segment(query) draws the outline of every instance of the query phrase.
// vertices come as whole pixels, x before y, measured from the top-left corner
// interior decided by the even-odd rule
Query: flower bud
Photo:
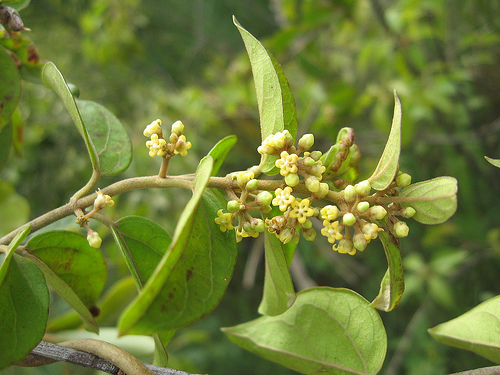
[[[259,205],[261,207],[270,205],[272,201],[273,197],[273,196],[270,192],[266,191],[262,191],[257,195],[256,200]]]
[[[401,173],[397,176],[396,181],[398,187],[402,187],[403,188],[409,186],[411,183],[411,177],[409,174],[405,173]]]
[[[299,176],[295,173],[290,173],[286,176],[285,177],[285,182],[288,186],[293,187],[297,186],[299,182]]]
[[[251,180],[247,182],[246,187],[245,185],[246,190],[251,191],[253,191],[257,189],[258,187],[258,180],[254,179],[251,179]]]
[[[369,208],[370,206],[368,202],[364,201],[359,203],[358,204],[356,207],[359,212],[362,213],[366,212]]]
[[[227,206],[227,210],[231,213],[235,213],[235,212],[239,211],[240,207],[240,202],[239,202],[236,200],[230,200],[232,201],[228,201]]]
[[[347,213],[343,215],[343,223],[348,226],[351,226],[355,224],[356,220],[357,220],[355,215],[351,213]]]
[[[356,249],[360,251],[362,251],[366,248],[367,244],[367,241],[364,234],[362,233],[356,233],[353,237],[353,244]]]
[[[294,234],[293,234],[291,229],[290,228],[286,228],[282,230],[279,235],[279,240],[284,244],[286,244],[290,242],[294,239]]]
[[[313,146],[314,142],[314,135],[312,134],[304,134],[300,139],[298,142],[298,146],[304,150],[306,151],[310,149]]]
[[[247,183],[252,179],[254,178],[254,173],[252,172],[237,172],[236,175],[237,182],[239,187],[243,189],[245,188]]]
[[[265,205],[267,206],[263,206],[261,210],[262,213],[266,214],[271,212],[272,211],[272,207],[269,205]]]
[[[352,202],[356,199],[357,195],[356,188],[352,185],[348,185],[344,190],[344,199],[348,202]]]
[[[320,151],[314,151],[310,153],[309,156],[310,157],[314,160],[317,161],[321,158],[322,154],[322,152]]]
[[[320,183],[318,192],[316,192],[316,196],[319,198],[321,198],[325,197],[328,193],[329,191],[329,187],[327,183]]]
[[[309,176],[305,181],[306,188],[311,192],[313,193],[317,193],[319,191],[320,187],[320,183],[317,177],[313,176]]]
[[[172,124],[171,131],[171,133],[175,134],[178,136],[182,135],[184,131],[184,124],[180,121],[178,120]]]
[[[305,240],[310,241],[314,241],[317,233],[315,229],[311,227],[312,228],[306,228],[302,230],[302,234]]]
[[[404,237],[408,236],[409,230],[409,228],[405,222],[399,221],[396,224],[395,222],[393,229],[394,229],[394,233],[396,236],[401,238]]]
[[[345,239],[341,239],[338,246],[338,252],[341,253],[346,253],[352,255],[356,252],[352,241]]]
[[[253,229],[257,232],[263,232],[265,229],[265,224],[263,220],[258,218],[253,220],[252,225]]]
[[[304,165],[308,167],[311,167],[315,165],[316,163],[316,161],[312,158],[308,156],[303,159],[303,161]]]
[[[387,213],[386,209],[382,206],[378,205],[374,206],[373,206],[367,211],[369,216],[374,219],[376,220],[380,220],[384,218],[385,217]]]
[[[362,197],[368,196],[371,190],[371,185],[369,181],[367,180],[363,180],[365,181],[362,181],[355,186],[357,194]]]
[[[401,210],[401,215],[406,218],[410,218],[415,215],[416,211],[413,207],[407,207]]]
[[[90,246],[98,249],[100,248],[102,241],[102,240],[98,233],[92,230],[88,232],[87,239]]]

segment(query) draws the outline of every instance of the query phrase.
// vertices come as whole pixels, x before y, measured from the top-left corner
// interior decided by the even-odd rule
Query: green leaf
[[[12,124],[10,121],[4,128],[0,130],[0,173],[7,163],[10,153],[13,137],[13,131]]]
[[[500,168],[500,159],[495,159],[485,156],[484,156],[487,161],[494,166],[498,168]]]
[[[185,326],[202,318],[212,311],[222,299],[233,273],[237,255],[236,242],[233,233],[222,233],[214,220],[220,205],[218,198],[209,191],[205,191],[194,215],[191,225],[185,228],[183,233],[187,238],[183,244],[179,241],[176,246],[171,246],[145,287],[143,291],[136,300],[123,315],[120,321],[120,331],[125,324],[131,327],[125,332],[134,334],[141,333],[146,334],[170,330]],[[149,293],[153,293],[151,302],[143,303],[144,299]],[[136,321],[128,322],[134,310],[138,317]]]
[[[383,245],[388,263],[388,268],[382,280],[379,293],[375,299],[369,304],[373,307],[386,312],[393,310],[398,304],[403,294],[405,286],[404,283],[404,271],[401,258],[401,254],[399,240],[388,233],[384,231],[380,231],[379,237]]]
[[[85,142],[94,170],[100,170],[99,161],[95,147],[92,142],[88,133],[87,129],[84,124],[74,98],[68,85],[64,78],[53,62],[48,62],[44,67],[42,71],[42,79],[46,86],[54,90],[59,95],[68,111]]]
[[[304,374],[376,374],[380,370],[386,354],[387,338],[382,321],[376,310],[370,307],[368,301],[351,290],[321,287],[309,289],[298,293],[295,303],[283,314],[276,316],[264,316],[252,321],[230,328],[223,328],[223,332],[236,344],[253,353]]]
[[[23,9],[29,5],[31,1],[32,0],[2,0],[0,3],[11,7],[19,11]]]
[[[28,201],[23,197],[21,195],[17,194],[12,185],[4,181],[0,181],[0,219],[0,236],[1,236],[10,232],[21,226],[29,220],[30,208]]]
[[[284,246],[274,234],[265,231],[265,277],[263,297],[258,310],[260,314],[273,316],[281,314],[287,310],[294,302],[296,296],[284,251]]]
[[[136,281],[137,285],[141,290],[152,274],[155,268],[159,263],[172,242],[171,236],[158,224],[146,218],[135,216],[129,216],[120,219],[112,229],[113,235],[125,259],[129,269]]]
[[[88,243],[87,239],[83,236],[75,232],[59,230],[55,230],[42,233],[35,236],[27,243],[27,247],[31,253],[44,263],[77,294],[83,303],[88,307],[92,307],[100,296],[106,280],[107,269],[105,260],[100,250],[92,247]]]
[[[378,190],[383,190],[388,187],[393,180],[398,170],[399,158],[401,146],[401,130],[402,114],[401,103],[395,91],[394,90],[395,106],[390,134],[382,155],[376,168],[369,180],[373,189]]]
[[[227,136],[218,142],[210,151],[208,155],[212,157],[214,161],[214,166],[212,170],[212,176],[216,176],[218,173],[221,166],[224,161],[225,157],[235,144],[237,141],[237,136]]]
[[[500,364],[500,295],[484,302],[460,316],[454,319],[427,330],[437,342],[471,351],[496,363]]]
[[[23,229],[18,232],[7,248],[5,253],[0,253],[0,259],[2,262],[0,265],[0,287],[4,280],[6,275],[13,255],[16,250],[21,243],[27,236],[31,230],[31,225],[26,225]]]
[[[0,131],[9,122],[12,115],[17,107],[21,93],[21,81],[19,72],[15,64],[10,55],[5,48],[0,47]]]
[[[18,255],[14,253],[10,266],[3,283],[0,287],[0,346],[1,350],[0,361],[0,370],[20,361],[40,342],[43,337],[48,317],[49,297],[48,289],[43,275],[35,265]]]
[[[76,100],[77,105],[80,113],[98,157],[101,174],[107,176],[114,175],[124,171],[128,168],[132,159],[132,145],[126,130],[118,118],[105,107],[101,105],[91,101]]]
[[[444,176],[412,184],[400,191],[400,196],[407,199],[400,205],[412,207],[417,211],[412,218],[424,224],[439,224],[444,222],[450,218],[455,212],[457,208],[457,181],[454,177]]]
[[[256,38],[252,35],[239,24],[234,16],[233,21],[240,33],[244,42],[251,64],[255,85],[259,111],[261,134],[262,141],[268,136],[287,129],[295,140],[297,130],[297,124],[295,102],[289,86],[288,81],[281,67],[277,61]],[[267,173],[273,170],[277,173],[274,168],[275,156],[269,157],[263,156],[261,164],[263,164],[262,170]]]

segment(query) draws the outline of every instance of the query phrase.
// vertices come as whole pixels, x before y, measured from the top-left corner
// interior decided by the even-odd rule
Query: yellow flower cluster
[[[146,146],[148,147],[150,156],[153,157],[157,155],[161,157],[172,156],[178,154],[182,156],[186,156],[188,151],[191,147],[191,142],[188,142],[186,138],[183,134],[184,126],[181,121],[176,121],[172,126],[171,133],[169,139],[170,144],[164,139],[161,127],[162,121],[158,118],[146,127],[143,133],[145,137],[150,137],[150,140],[146,142]]]

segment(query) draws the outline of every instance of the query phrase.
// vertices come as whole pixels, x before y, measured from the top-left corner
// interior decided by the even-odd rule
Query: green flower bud
[[[247,182],[246,186],[245,186],[248,191],[253,191],[257,189],[258,187],[258,180],[254,179],[251,179],[251,180]]]
[[[343,239],[339,242],[338,251],[340,253],[346,253],[351,255],[355,254],[356,250],[354,248],[353,242],[349,240]]]
[[[353,244],[356,249],[360,251],[362,251],[365,249],[367,245],[367,241],[363,233],[356,233],[353,237]]]
[[[243,225],[243,231],[246,232],[251,232],[252,230],[252,224],[249,222],[245,222]]]
[[[94,231],[89,231],[88,234],[87,239],[90,246],[98,249],[100,248],[102,241],[102,240],[98,233]]]
[[[282,230],[279,235],[279,240],[284,244],[286,244],[290,242],[295,238],[294,234],[290,228],[286,228]]]
[[[230,200],[232,201],[228,201],[227,206],[227,210],[231,213],[235,213],[235,212],[239,211],[240,207],[240,202],[239,202],[236,200]]]
[[[270,192],[266,191],[262,191],[257,195],[256,200],[259,205],[261,207],[270,205],[272,201],[273,197],[273,196]]]
[[[386,216],[387,212],[386,210],[383,206],[377,205],[378,206],[373,206],[367,211],[369,216],[374,219],[376,220],[380,220],[382,219]]]
[[[314,160],[317,161],[321,158],[322,154],[322,152],[320,151],[314,151],[310,153],[309,156],[310,157]]]
[[[254,173],[252,172],[238,172],[237,174],[236,172],[236,177],[238,185],[240,188],[244,189],[249,181],[254,178]]]
[[[294,173],[290,173],[286,176],[285,177],[285,183],[289,186],[293,188],[293,187],[297,186],[299,182],[299,178],[298,174]]]
[[[369,181],[367,180],[363,180],[365,181],[362,181],[355,186],[357,194],[362,197],[364,197],[370,194],[371,189],[371,185]]]
[[[293,137],[290,132],[285,130],[284,132],[285,136],[286,144],[286,148],[290,148],[294,143],[295,141]]]
[[[347,213],[343,215],[343,223],[348,226],[351,226],[355,224],[356,220],[357,220],[355,215],[351,213]]]
[[[269,205],[265,205],[267,206],[263,206],[261,210],[262,213],[266,214],[271,212],[272,211],[272,207]]]
[[[252,226],[255,231],[260,233],[261,231],[262,233],[265,229],[265,225],[264,220],[256,218],[258,219],[254,219],[253,223],[252,221]]]
[[[406,207],[401,211],[401,215],[406,218],[410,218],[415,215],[416,211],[413,207]]]
[[[358,203],[357,207],[356,207],[358,211],[362,213],[366,212],[369,208],[370,206],[368,202],[363,201],[363,202]]]
[[[311,220],[307,219],[303,225],[302,223],[302,227],[306,229],[308,229],[312,228],[313,225]]]
[[[310,167],[314,166],[316,163],[316,161],[312,158],[308,156],[303,159],[303,161],[305,166]]]
[[[352,202],[356,199],[357,195],[356,188],[352,185],[348,185],[344,190],[344,199],[348,202]]]
[[[305,240],[310,241],[314,241],[316,237],[317,232],[316,231],[314,228],[307,228],[302,230],[302,234]]]
[[[313,193],[317,193],[319,191],[320,187],[320,183],[317,177],[313,176],[309,176],[305,181],[306,188],[311,192]]]
[[[409,230],[409,228],[405,222],[399,221],[396,224],[395,222],[393,229],[396,236],[401,238],[404,237],[408,236]]]
[[[314,142],[314,135],[312,134],[304,134],[300,139],[298,142],[298,146],[304,150],[306,151],[310,149],[313,146]]]
[[[411,177],[409,174],[403,173],[401,173],[397,176],[396,181],[398,187],[402,187],[403,188],[409,186],[411,183]]]
[[[316,192],[316,196],[319,198],[323,198],[324,197],[328,194],[329,190],[329,187],[327,183],[320,183],[318,192]]]

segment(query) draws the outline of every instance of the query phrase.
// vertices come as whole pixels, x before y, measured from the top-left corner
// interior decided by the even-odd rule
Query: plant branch
[[[113,345],[99,340],[89,339],[82,339],[65,342],[58,345],[42,341],[32,351],[27,357],[17,364],[18,366],[29,367],[36,367],[46,365],[58,361],[62,361],[102,371],[111,374],[119,374],[150,375],[154,374],[165,375],[194,375],[189,373],[173,369],[144,364],[124,350]]]
[[[496,375],[500,374],[500,366],[492,366],[490,367],[486,367],[467,371],[456,373],[455,373],[449,375]]]

